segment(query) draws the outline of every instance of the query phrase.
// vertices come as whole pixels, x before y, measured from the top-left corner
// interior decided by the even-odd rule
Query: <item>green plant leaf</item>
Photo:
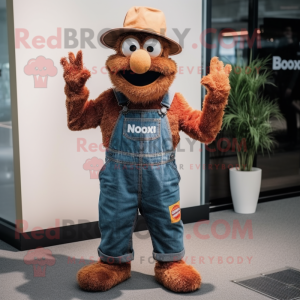
[[[230,131],[233,136],[239,142],[246,138],[247,148],[247,152],[237,153],[240,169],[242,171],[250,171],[252,167],[255,154],[260,149],[264,154],[264,151],[270,154],[276,143],[272,134],[273,130],[271,120],[282,120],[283,118],[277,103],[277,99],[272,100],[262,94],[266,85],[270,85],[275,86],[272,81],[272,70],[269,69],[270,61],[270,57],[261,59],[259,58],[253,59],[251,55],[248,67],[244,64],[236,65],[231,66],[233,70],[229,77],[231,88],[227,108],[226,106],[223,122],[223,129]],[[235,71],[239,68],[240,72]]]

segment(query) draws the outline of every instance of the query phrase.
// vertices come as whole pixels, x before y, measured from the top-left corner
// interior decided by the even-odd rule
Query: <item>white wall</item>
[[[32,49],[26,49],[22,44],[16,49],[17,83],[21,172],[22,205],[23,217],[29,224],[25,231],[35,230],[35,227],[45,228],[57,225],[54,219],[58,219],[61,227],[63,219],[71,219],[76,224],[79,220],[98,221],[98,209],[99,183],[97,179],[90,179],[89,172],[82,168],[86,160],[95,156],[104,160],[105,152],[77,152],[77,138],[86,139],[88,145],[92,143],[102,144],[100,128],[79,132],[71,132],[67,127],[63,73],[58,61],[70,51],[77,52],[81,45],[74,49],[66,49],[64,45],[64,28],[75,28],[78,38],[81,28],[91,28],[95,34],[93,41],[97,49],[91,49],[88,45],[83,51],[85,66],[93,72],[92,68],[97,71],[87,83],[91,99],[95,98],[104,90],[111,86],[108,76],[99,71],[113,50],[102,48],[97,41],[98,32],[104,28],[122,27],[125,14],[130,7],[135,5],[155,7],[164,11],[168,25],[167,35],[177,41],[178,39],[171,28],[178,28],[181,33],[186,28],[192,28],[185,40],[183,53],[173,57],[183,73],[178,75],[171,89],[182,93],[194,108],[200,109],[200,83],[201,75],[196,74],[201,63],[200,43],[199,38],[201,30],[201,1],[195,0],[187,1],[151,0],[116,0],[112,1],[86,0],[54,0],[50,1],[30,0],[14,0],[14,16],[15,28],[21,28],[29,31],[28,43]],[[181,207],[195,206],[200,204],[200,143],[195,143],[193,153],[186,141],[187,135],[181,134],[182,141],[181,148],[186,150],[177,154],[177,165],[183,164],[184,170],[179,170],[182,176],[181,187]],[[24,73],[24,67],[29,60],[41,55],[53,60],[58,70],[56,77],[48,77],[47,88],[34,88],[34,78]],[[57,34],[57,28],[62,28],[62,45],[60,49],[50,49],[47,45],[41,49],[34,49],[32,39],[36,36],[42,36],[46,39]],[[194,43],[198,45],[197,49],[191,48]],[[193,170],[190,169],[190,164],[194,165]]]

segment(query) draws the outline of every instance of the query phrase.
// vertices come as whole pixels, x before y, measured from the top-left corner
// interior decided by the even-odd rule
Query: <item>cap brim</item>
[[[182,47],[178,43],[171,39],[155,32],[148,30],[139,29],[133,28],[115,28],[117,29],[112,29],[105,32],[100,38],[100,42],[105,46],[109,48],[114,49],[115,44],[120,35],[124,33],[136,32],[141,33],[147,33],[158,36],[166,40],[170,43],[170,55],[176,55],[182,52]]]

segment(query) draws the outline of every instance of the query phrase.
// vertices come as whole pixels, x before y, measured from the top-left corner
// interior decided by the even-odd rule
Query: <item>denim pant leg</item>
[[[183,258],[184,254],[185,254],[183,240],[183,224],[180,215],[180,204],[179,185],[180,177],[174,160],[167,163],[155,166],[143,167],[142,186],[142,211],[149,229],[153,246],[153,258],[159,261],[177,261]]]
[[[101,260],[110,263],[123,263],[133,260],[134,256],[134,252],[132,246],[132,235],[137,219],[138,198],[137,197],[137,181],[138,171],[134,168],[128,168],[128,165],[124,165],[111,160],[106,163],[104,170],[101,171],[99,176],[100,180],[99,216],[99,226],[101,234],[101,242],[98,251]]]

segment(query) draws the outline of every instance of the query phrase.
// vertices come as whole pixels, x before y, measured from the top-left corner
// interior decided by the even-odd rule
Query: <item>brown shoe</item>
[[[106,291],[110,289],[116,285],[128,279],[131,275],[131,263],[113,264],[107,264],[100,261],[95,263],[85,266],[78,271],[77,276],[77,280],[79,285],[81,289],[88,291]]]
[[[201,284],[201,277],[199,273],[195,268],[187,264],[182,260],[175,262],[157,262],[155,266],[155,277],[158,282],[162,284],[166,288],[175,292],[191,292],[196,290],[200,288]]]

